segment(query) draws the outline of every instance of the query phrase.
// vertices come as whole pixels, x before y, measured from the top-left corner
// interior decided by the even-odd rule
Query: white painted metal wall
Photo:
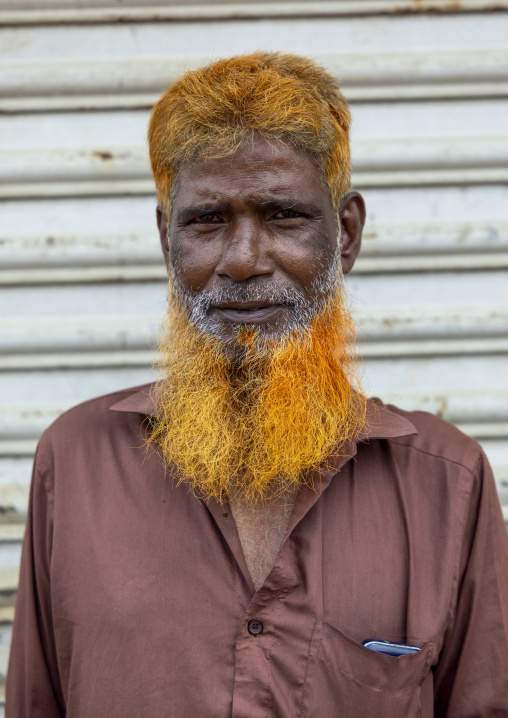
[[[407,408],[422,408],[438,413],[481,441],[491,459],[508,519],[508,20],[508,2],[461,1],[339,0],[276,2],[151,3],[133,0],[112,6],[103,0],[0,0],[0,624],[0,674],[5,672],[31,463],[37,436],[62,410],[88,397],[151,380],[151,350],[165,303],[165,276],[155,228],[153,187],[149,172],[145,139],[149,106],[182,69],[220,57],[264,48],[306,54],[330,68],[341,80],[353,109],[354,182],[365,195],[369,211],[363,253],[349,282],[357,317],[365,335],[368,386],[373,393]]]

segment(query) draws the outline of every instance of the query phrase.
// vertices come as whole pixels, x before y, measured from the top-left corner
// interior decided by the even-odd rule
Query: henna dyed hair
[[[345,303],[342,287],[337,286],[322,309],[310,323],[278,341],[272,338],[260,342],[256,328],[239,327],[235,341],[244,354],[226,355],[222,340],[195,327],[188,319],[188,315],[170,279],[170,301],[164,334],[159,345],[161,380],[153,390],[157,416],[151,418],[146,443],[159,451],[166,466],[178,468],[177,482],[188,484],[198,498],[222,502],[233,494],[250,506],[306,484],[312,485],[309,469],[320,466],[326,469],[328,458],[351,450],[350,444],[358,437],[366,421],[366,398],[361,389],[361,364],[353,357],[354,325]]]
[[[171,208],[171,195],[182,164],[196,157],[218,158],[231,155],[256,134],[268,140],[277,139],[305,152],[313,158],[329,190],[334,207],[338,209],[340,199],[351,190],[349,132],[351,117],[347,103],[332,75],[309,59],[289,54],[259,52],[222,60],[197,70],[187,72],[156,102],[151,115],[148,135],[151,164],[157,190],[159,204],[169,213]]]

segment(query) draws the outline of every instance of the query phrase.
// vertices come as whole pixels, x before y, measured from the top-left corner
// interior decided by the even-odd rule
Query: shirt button
[[[251,619],[248,623],[248,628],[249,632],[253,635],[257,635],[261,633],[263,630],[263,624],[260,620],[256,619]]]

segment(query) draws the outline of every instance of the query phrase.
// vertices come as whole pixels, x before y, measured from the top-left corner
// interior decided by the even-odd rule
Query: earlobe
[[[343,273],[346,274],[350,272],[359,253],[361,245],[362,234],[366,216],[365,203],[362,196],[358,192],[354,191],[346,195],[342,200],[339,209],[339,214],[341,225],[342,234],[341,241],[341,260]]]
[[[159,230],[159,234],[162,251],[165,259],[166,265],[169,266],[169,257],[168,234],[168,225],[167,216],[164,210],[159,206],[157,206],[156,211],[157,225]]]

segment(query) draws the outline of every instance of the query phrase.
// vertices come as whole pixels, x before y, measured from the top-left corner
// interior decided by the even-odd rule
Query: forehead
[[[315,162],[310,156],[278,140],[269,141],[259,137],[242,146],[231,156],[220,158],[197,158],[185,164],[180,171],[176,189],[175,200],[211,201],[226,200],[231,201],[246,197],[260,200],[292,197],[303,200],[309,200],[327,205],[331,204],[329,193]]]

